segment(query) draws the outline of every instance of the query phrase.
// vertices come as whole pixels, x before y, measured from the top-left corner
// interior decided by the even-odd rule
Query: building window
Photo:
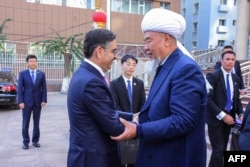
[[[223,40],[218,40],[218,47],[223,47],[225,45],[225,41]]]
[[[138,13],[140,14],[144,14],[145,10],[145,1],[143,0],[139,0],[138,5]]]
[[[114,11],[128,13],[140,14],[144,14],[152,8],[152,1],[138,0],[114,0],[116,1],[111,1],[111,10]]]
[[[194,23],[193,24],[193,28],[194,32],[197,32],[198,23],[196,22]]]
[[[196,50],[197,46],[197,42],[195,40],[193,43],[192,41],[193,49],[194,50]]]
[[[166,9],[170,9],[170,3],[168,2],[160,2],[160,8]]]
[[[236,26],[236,20],[233,20],[232,25],[235,26]]]
[[[237,6],[237,0],[234,0],[234,6]]]
[[[194,6],[194,13],[198,13],[199,11],[199,3],[195,3]]]
[[[122,0],[115,0],[113,4],[113,11],[120,11],[121,13],[122,9]]]
[[[64,6],[78,8],[84,8],[95,9],[95,0],[26,0],[26,2],[35,3],[45,4],[52,5]]]
[[[185,18],[186,14],[186,8],[183,8],[182,13],[183,17]]]
[[[220,4],[226,5],[227,4],[227,0],[220,0]]]
[[[219,25],[222,26],[226,26],[226,20],[224,19],[219,19]]]

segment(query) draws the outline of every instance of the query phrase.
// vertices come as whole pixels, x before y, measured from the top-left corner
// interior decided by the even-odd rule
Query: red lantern
[[[96,22],[97,27],[99,28],[103,28],[104,24],[106,23],[107,17],[105,12],[103,11],[95,11],[97,12],[93,13],[92,19],[95,24]]]

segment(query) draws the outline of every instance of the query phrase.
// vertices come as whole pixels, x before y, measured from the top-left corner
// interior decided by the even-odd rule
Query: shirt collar
[[[104,76],[106,75],[100,67],[93,62],[86,58],[83,60],[93,66],[96,70],[98,70],[101,75]]]
[[[36,69],[32,70],[32,69],[29,68],[29,72],[32,73],[33,70],[34,72],[35,73],[38,71]]]
[[[229,74],[227,71],[226,72],[222,66],[221,65],[221,69],[222,71],[224,76],[226,76],[228,73],[230,77],[231,75],[231,70]]]
[[[129,78],[131,79],[126,78],[122,73],[123,80],[124,79],[125,83],[127,83],[128,79],[132,84],[132,81],[133,77]]]

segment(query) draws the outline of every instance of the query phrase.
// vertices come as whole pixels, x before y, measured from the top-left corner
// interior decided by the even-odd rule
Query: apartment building
[[[236,30],[237,8],[237,0],[205,0],[207,1],[201,0],[182,0],[181,4],[181,13],[185,18],[188,24],[183,38],[183,42],[189,51],[194,50],[205,50],[211,48],[223,47],[225,45],[229,44],[234,45],[235,41]]]

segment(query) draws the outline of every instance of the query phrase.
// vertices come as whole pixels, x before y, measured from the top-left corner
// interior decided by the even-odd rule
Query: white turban
[[[182,35],[185,30],[186,26],[186,22],[184,18],[180,14],[173,12],[172,11],[160,8],[154,8],[147,12],[144,17],[141,24],[142,32],[150,31],[161,32],[166,33],[176,38],[177,40]]]

